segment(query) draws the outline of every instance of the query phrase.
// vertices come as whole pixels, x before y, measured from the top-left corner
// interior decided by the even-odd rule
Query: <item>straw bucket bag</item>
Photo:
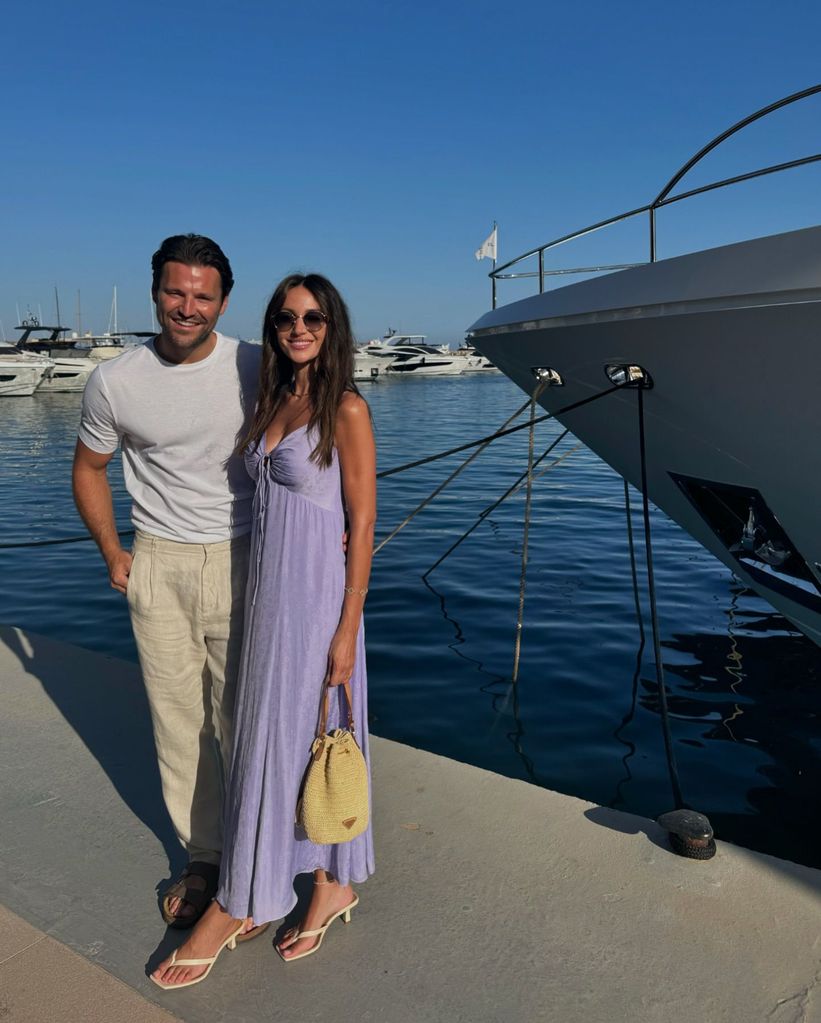
[[[311,747],[311,756],[303,782],[302,794],[297,807],[296,820],[304,829],[309,840],[317,844],[335,844],[350,841],[365,830],[369,822],[368,779],[367,765],[356,739],[350,685],[345,682],[344,689],[348,711],[348,727],[326,734],[329,694],[329,686],[324,691],[317,735]]]

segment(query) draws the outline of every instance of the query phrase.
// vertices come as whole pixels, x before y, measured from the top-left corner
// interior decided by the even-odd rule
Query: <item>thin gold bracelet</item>
[[[344,587],[344,592],[350,595],[354,595],[355,594],[364,597],[368,592],[367,588],[363,589],[359,589],[354,587],[348,587]]]

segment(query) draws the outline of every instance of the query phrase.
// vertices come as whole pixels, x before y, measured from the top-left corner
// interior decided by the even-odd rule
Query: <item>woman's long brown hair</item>
[[[263,352],[260,370],[260,382],[257,405],[249,430],[240,443],[238,450],[244,452],[259,441],[284,400],[293,379],[293,364],[280,348],[273,318],[284,306],[287,294],[294,287],[301,286],[309,290],[327,319],[326,338],[312,367],[311,382],[312,409],[308,427],[318,429],[319,440],[310,457],[321,468],[330,467],[333,455],[336,418],[343,394],[348,391],[360,394],[354,383],[354,341],[347,306],[334,285],[321,274],[290,274],[278,284],[268,304],[263,321]]]

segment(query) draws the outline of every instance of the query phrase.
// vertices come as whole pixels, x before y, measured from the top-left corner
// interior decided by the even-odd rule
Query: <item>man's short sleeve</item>
[[[102,454],[112,453],[117,449],[120,439],[116,426],[114,415],[99,367],[96,367],[88,379],[83,396],[81,420],[78,435],[80,440],[93,451]]]

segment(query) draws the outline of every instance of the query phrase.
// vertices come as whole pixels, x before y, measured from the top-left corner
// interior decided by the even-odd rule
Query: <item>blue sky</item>
[[[614,3],[384,2],[283,4],[251,2],[46,3],[34,1],[5,10],[2,123],[3,243],[0,249],[0,322],[11,337],[18,305],[54,317],[54,285],[59,289],[64,323],[76,327],[76,292],[82,293],[83,329],[106,330],[113,285],[118,287],[121,328],[149,327],[149,260],[163,236],[190,230],[212,235],[229,254],[238,281],[222,329],[258,337],[261,312],[276,281],[292,269],[315,269],[330,275],[347,298],[360,339],[381,335],[389,325],[455,343],[489,305],[488,260],[477,264],[472,255],[497,219],[502,261],[568,231],[649,201],[678,167],[708,139],[758,107],[821,80],[818,42],[821,10],[816,2]],[[659,217],[660,256],[821,221],[821,170],[810,168],[683,205]],[[692,183],[821,150],[821,98],[767,120],[714,156]],[[560,257],[569,261],[644,259],[645,224],[593,239]],[[500,299],[520,298],[521,285],[509,285]]]

